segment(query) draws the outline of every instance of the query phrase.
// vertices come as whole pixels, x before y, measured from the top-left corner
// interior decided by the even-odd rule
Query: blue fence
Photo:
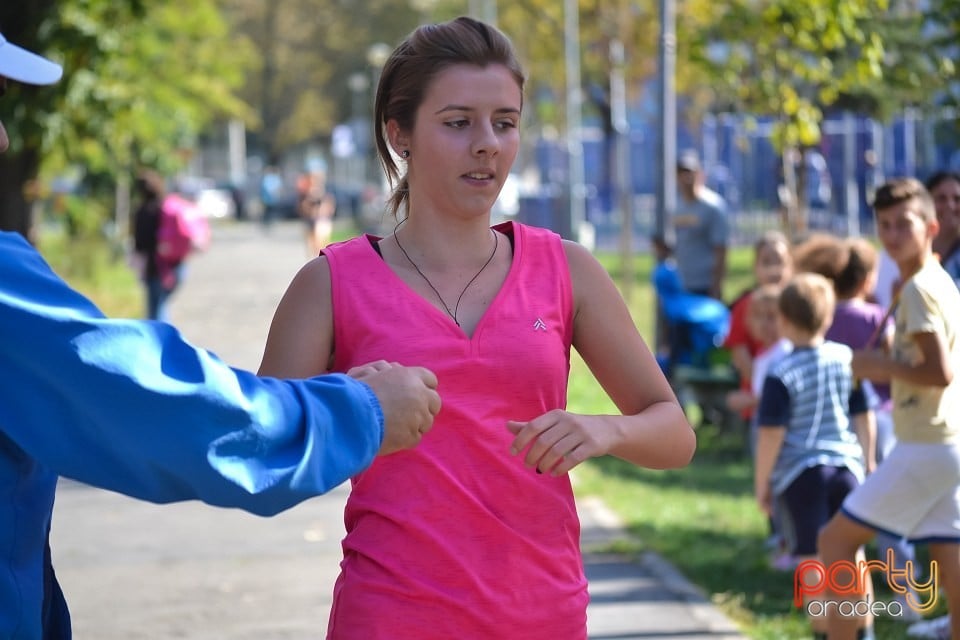
[[[853,220],[861,232],[868,232],[873,224],[868,202],[874,186],[888,176],[910,175],[923,178],[942,168],[960,169],[960,142],[952,114],[939,119],[920,119],[916,114],[906,113],[887,124],[851,115],[828,117],[822,125],[822,142],[804,155],[811,228],[847,233]],[[708,185],[722,195],[728,203],[736,224],[748,241],[754,229],[778,226],[778,186],[782,182],[781,159],[771,143],[773,121],[732,114],[721,114],[705,118],[698,131],[678,130],[678,148],[695,147],[701,155]],[[612,176],[612,141],[605,138],[599,128],[587,129],[583,140],[587,218],[597,229],[599,243],[610,242],[619,232],[620,222]],[[539,196],[524,198],[521,214],[530,223],[553,227],[564,235],[568,235],[565,189],[567,182],[567,149],[561,142],[541,140],[536,145],[533,159],[548,188]],[[657,135],[653,124],[632,121],[630,139],[630,178],[635,199],[634,226],[638,235],[647,236],[652,226],[652,198],[656,181]]]

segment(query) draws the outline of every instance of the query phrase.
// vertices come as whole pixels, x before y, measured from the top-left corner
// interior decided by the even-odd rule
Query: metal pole
[[[625,55],[623,42],[616,38],[610,41],[610,60],[611,64],[610,85],[611,120],[613,130],[615,134],[615,184],[619,202],[620,216],[621,292],[628,301],[632,292],[633,271],[632,264],[632,241],[634,222],[632,201],[633,197],[630,175],[630,155],[629,151],[630,133],[629,121],[627,117],[625,80],[624,75]]]
[[[659,102],[659,147],[657,173],[657,206],[655,232],[661,238],[666,237],[667,220],[676,208],[676,112],[675,67],[676,60],[675,7],[674,0],[660,0],[660,31],[658,96]]]
[[[498,17],[497,4],[495,0],[487,0],[484,5],[484,20],[491,25],[495,26],[497,25]]]
[[[585,219],[585,194],[582,138],[582,117],[581,110],[582,102],[579,33],[579,6],[577,0],[564,0],[565,28],[565,58],[567,91],[566,108],[566,129],[569,175],[568,179],[569,205],[569,232],[572,239],[579,239],[579,231]]]
[[[859,189],[856,178],[857,151],[857,142],[856,138],[858,127],[854,114],[848,112],[844,116],[844,145],[843,149],[844,167],[845,205],[847,217],[847,235],[853,237],[860,236],[860,204]]]
[[[230,182],[233,187],[243,189],[246,184],[247,171],[246,160],[247,155],[246,146],[246,131],[244,122],[237,118],[229,120],[228,129],[228,149]]]
[[[371,88],[371,78],[365,72],[355,72],[348,77],[348,86],[351,92],[351,118],[349,128],[351,140],[355,148],[346,160],[348,165],[348,182],[361,192],[367,184],[367,157],[365,145],[358,144],[359,140],[363,138],[361,128],[366,129],[373,118],[367,114],[368,109],[366,92]],[[373,98],[369,97],[370,110],[372,110]]]
[[[131,181],[129,176],[129,172],[122,172],[118,175],[115,187],[115,228],[113,229],[114,239],[118,247],[128,247],[131,236]]]
[[[379,133],[379,123],[374,123],[371,116],[368,145],[364,152],[365,157],[363,174],[365,179],[380,185],[385,185],[387,181],[386,174],[382,169],[377,153],[376,138]],[[372,116],[376,94],[382,70],[391,53],[391,46],[381,42],[376,42],[369,46],[366,53],[367,61],[371,68],[371,98],[369,102]]]
[[[675,9],[674,0],[660,0],[659,77],[658,88],[659,110],[659,144],[658,161],[656,169],[657,181],[657,205],[654,234],[662,242],[668,238],[668,217],[672,215],[676,208],[676,104],[675,81],[676,44],[675,25]],[[669,339],[665,320],[659,302],[656,304],[655,341],[657,353],[669,352]]]
[[[496,27],[498,15],[496,0],[470,0],[468,3],[468,15]]]
[[[907,107],[904,112],[903,147],[904,145],[904,160],[903,175],[916,175],[916,170],[917,141],[916,132],[916,123],[917,121],[915,109]]]
[[[885,139],[883,125],[872,119],[871,126],[872,140],[875,164],[872,187],[874,189],[885,181],[886,151],[884,143]],[[869,199],[872,203],[872,191]]]

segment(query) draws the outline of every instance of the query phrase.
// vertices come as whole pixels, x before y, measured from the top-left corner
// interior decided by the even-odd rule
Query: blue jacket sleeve
[[[229,367],[212,354],[192,346],[170,325],[147,321],[108,319],[89,301],[65,284],[19,235],[0,232],[0,416],[0,429],[28,454],[61,475],[149,501],[162,502],[196,499],[215,505],[240,508],[263,515],[276,513],[332,488],[371,464],[383,435],[383,414],[370,387],[341,374],[296,381],[264,378]]]

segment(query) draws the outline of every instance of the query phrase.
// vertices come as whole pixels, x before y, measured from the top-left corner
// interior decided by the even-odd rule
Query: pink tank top
[[[437,374],[443,406],[432,429],[415,449],[377,458],[371,467],[354,478],[345,513],[344,556],[335,589],[328,639],[385,640],[473,639],[574,640],[586,638],[587,587],[579,545],[580,528],[569,478],[537,474],[508,452],[513,437],[504,425],[509,420],[528,420],[565,405],[572,329],[572,292],[569,269],[560,238],[550,231],[508,222],[495,228],[513,237],[514,255],[510,272],[470,339],[448,317],[400,281],[371,245],[377,238],[364,236],[325,248],[331,271],[335,338],[335,371],[378,359],[427,367]]]

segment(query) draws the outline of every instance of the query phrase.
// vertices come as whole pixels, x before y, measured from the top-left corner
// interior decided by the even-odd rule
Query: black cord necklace
[[[490,230],[494,238],[494,247],[492,252],[486,261],[477,273],[468,282],[464,287],[457,299],[454,309],[452,312],[437,289],[417,265],[410,257],[400,242],[397,232],[401,224],[406,221],[405,217],[403,221],[398,222],[394,229],[393,235],[398,247],[408,261],[436,295],[441,304],[446,312],[453,320],[458,327],[461,326],[457,317],[459,305],[465,293],[472,283],[476,280],[492,261],[498,249],[498,237],[496,233],[493,229]]]

